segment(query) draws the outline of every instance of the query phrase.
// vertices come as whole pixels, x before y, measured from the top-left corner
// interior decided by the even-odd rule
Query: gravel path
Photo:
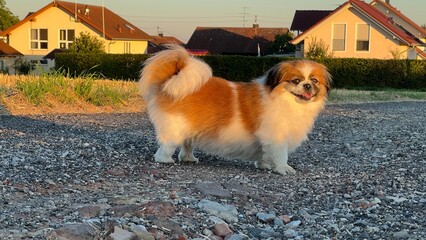
[[[195,152],[201,162],[196,165],[186,164],[164,165],[154,163],[151,159],[156,147],[152,126],[144,114],[10,116],[0,116],[0,239],[239,239],[424,239],[426,232],[426,102],[394,102],[346,105],[329,105],[319,118],[309,140],[290,156],[290,164],[298,171],[296,175],[283,176],[255,168],[248,164]]]

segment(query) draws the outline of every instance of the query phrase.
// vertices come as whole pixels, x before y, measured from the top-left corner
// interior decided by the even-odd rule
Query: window
[[[30,48],[33,49],[48,49],[48,29],[31,29],[30,38]]]
[[[332,45],[333,43],[332,50],[335,51],[345,51],[346,35],[346,24],[334,24],[333,27],[333,40]]]
[[[68,49],[73,42],[74,42],[75,36],[75,30],[73,29],[60,29],[59,34],[59,48],[62,49]]]
[[[124,42],[124,53],[131,53],[131,42]]]
[[[367,24],[358,24],[357,27],[356,51],[369,51],[370,31],[370,26]]]

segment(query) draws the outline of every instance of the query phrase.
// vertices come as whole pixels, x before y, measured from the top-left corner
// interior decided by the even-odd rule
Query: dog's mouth
[[[292,93],[292,94],[301,100],[306,101],[308,101],[312,99],[317,95],[311,92],[306,92],[302,94],[297,94],[293,92]]]

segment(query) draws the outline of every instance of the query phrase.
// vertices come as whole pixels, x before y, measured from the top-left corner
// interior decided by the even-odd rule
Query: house
[[[0,40],[0,73],[7,73],[14,74],[16,73],[16,69],[14,68],[23,55],[23,54],[18,51],[4,42]]]
[[[165,45],[170,44],[175,44],[183,46],[184,44],[183,42],[176,38],[171,36],[165,36],[161,33],[155,36],[151,36],[152,39],[149,42],[148,50],[147,52],[148,54],[152,54],[160,51],[165,49]]]
[[[289,31],[288,28],[265,28],[259,27],[256,23],[251,27],[197,27],[187,43],[186,48],[191,52],[193,52],[199,55],[210,54],[233,55],[248,55],[255,56],[268,54],[268,46],[275,40],[275,36],[285,34]]]
[[[21,21],[0,33],[0,38],[2,38],[12,47],[23,54],[27,58],[34,61],[38,61],[55,49],[67,49],[73,42],[75,37],[82,32],[88,33],[97,37],[104,42],[105,52],[110,53],[146,53],[150,36],[106,7],[55,0],[37,11],[29,14]]]
[[[296,57],[303,57],[310,47],[321,41],[327,46],[329,51],[333,57],[350,58],[366,58],[389,59],[397,58],[410,59],[425,59],[425,31],[389,4],[380,0],[374,0],[370,4],[360,0],[349,0],[341,5],[325,17],[317,22],[302,33],[294,38],[291,43],[297,45],[296,53]]]

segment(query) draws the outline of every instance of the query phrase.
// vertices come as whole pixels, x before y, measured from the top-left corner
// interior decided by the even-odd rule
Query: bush
[[[135,80],[139,78],[139,73],[142,67],[142,64],[150,55],[140,54],[98,54],[88,53],[84,54],[70,53],[61,53],[55,55],[56,69],[64,69],[73,77],[79,76],[83,73],[88,74],[97,74],[103,77],[110,79],[131,80]]]

